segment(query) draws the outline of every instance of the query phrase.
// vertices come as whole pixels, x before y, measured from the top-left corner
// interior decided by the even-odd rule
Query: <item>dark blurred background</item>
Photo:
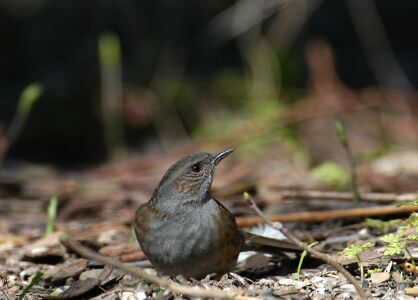
[[[255,107],[278,111],[278,107],[294,105],[309,96],[309,89],[323,81],[337,78],[350,90],[364,89],[371,86],[399,91],[404,95],[413,95],[418,83],[418,44],[415,31],[418,27],[418,1],[347,1],[285,0],[197,1],[145,1],[123,0],[82,1],[30,0],[0,0],[0,40],[0,123],[4,137],[16,113],[20,94],[31,82],[39,82],[43,87],[43,93],[34,105],[17,138],[7,151],[6,164],[21,161],[54,164],[60,166],[83,166],[102,162],[112,157],[117,149],[146,152],[165,149],[211,136],[204,128],[217,115],[235,122],[238,114],[248,118],[247,111]],[[410,109],[411,115],[416,117],[412,108],[417,97],[403,101],[402,109]],[[264,100],[276,103],[266,106]]]

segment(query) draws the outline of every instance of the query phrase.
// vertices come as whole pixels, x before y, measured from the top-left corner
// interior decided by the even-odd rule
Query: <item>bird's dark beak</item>
[[[235,150],[233,149],[229,149],[218,153],[216,153],[213,155],[212,164],[215,166],[222,160],[226,157]]]

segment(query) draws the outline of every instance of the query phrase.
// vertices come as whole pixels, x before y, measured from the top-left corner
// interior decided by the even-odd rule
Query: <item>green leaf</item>
[[[33,286],[39,283],[43,275],[43,273],[38,271],[33,277],[31,280],[31,281],[22,291],[18,298],[18,300],[22,300],[24,297],[30,290]]]
[[[38,100],[41,95],[43,91],[43,87],[41,84],[37,83],[33,83],[29,85],[28,85],[22,92],[19,99],[18,108],[18,114],[23,116],[25,117],[30,111],[34,103]]]
[[[418,235],[413,234],[408,236],[406,238],[407,241],[418,241]]]
[[[384,253],[384,254],[389,256],[402,254],[404,247],[405,249],[406,243],[406,239],[404,238],[399,234],[389,234],[382,237],[381,236],[381,240],[387,244],[387,247]]]
[[[298,264],[296,276],[296,277],[299,282],[300,277],[300,273],[303,262],[307,254],[307,252],[305,249],[302,253]],[[311,248],[317,245],[320,242],[314,242],[310,244],[309,243],[309,248]]]
[[[345,147],[347,147],[348,143],[347,140],[346,131],[344,126],[341,121],[336,121],[335,126],[337,135],[341,144]]]
[[[47,220],[46,235],[51,234],[54,232],[56,220],[56,216],[58,203],[57,199],[54,195],[50,200],[48,207],[47,214]]]

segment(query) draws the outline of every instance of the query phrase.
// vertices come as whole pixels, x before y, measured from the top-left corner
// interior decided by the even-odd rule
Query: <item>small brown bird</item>
[[[291,251],[298,251],[298,247],[286,241],[272,239],[245,232],[238,229],[234,218],[228,210],[211,195],[210,190],[216,165],[234,150],[230,149],[216,154],[202,153],[196,153],[183,158],[170,167],[161,180],[149,202],[140,206],[135,215],[134,226],[136,235],[142,250],[157,270],[161,273],[174,276],[181,275],[188,277],[200,278],[211,273],[221,274],[234,270],[239,252],[252,250],[266,252]]]

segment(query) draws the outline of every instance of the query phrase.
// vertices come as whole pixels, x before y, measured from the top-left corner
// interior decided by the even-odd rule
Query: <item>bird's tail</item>
[[[270,238],[258,235],[245,231],[241,231],[245,241],[242,251],[254,251],[270,253],[283,252],[299,252],[303,250],[291,242],[287,240],[282,240]]]

